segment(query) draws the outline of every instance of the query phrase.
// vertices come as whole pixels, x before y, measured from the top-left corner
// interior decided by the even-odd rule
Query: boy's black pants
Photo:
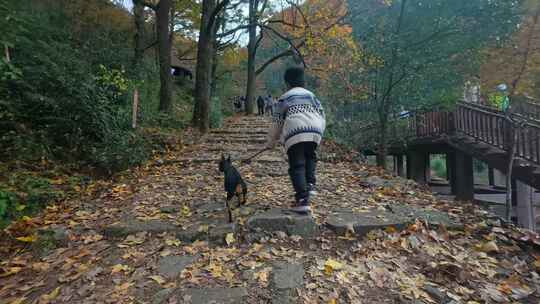
[[[258,110],[258,115],[264,115],[264,105],[262,104],[257,103],[259,104],[257,104]]]
[[[287,152],[289,165],[289,169],[288,172],[292,182],[295,193],[296,201],[308,197],[308,184],[316,184],[315,170],[316,168],[316,152],[317,144],[314,142],[300,142],[290,147]]]

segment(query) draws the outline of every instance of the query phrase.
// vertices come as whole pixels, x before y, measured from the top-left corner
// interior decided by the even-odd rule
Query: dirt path
[[[232,118],[223,129],[216,130],[180,152],[171,153],[127,174],[123,182],[116,184],[96,198],[50,207],[38,218],[32,219],[39,236],[32,246],[15,246],[11,255],[0,263],[0,303],[497,303],[538,303],[540,284],[540,254],[534,244],[514,240],[525,235],[517,230],[504,229],[484,211],[469,204],[439,201],[412,182],[389,176],[378,170],[358,163],[328,161],[336,157],[330,147],[323,147],[318,173],[320,191],[313,203],[315,208],[313,217],[297,216],[282,210],[292,201],[292,190],[288,179],[285,154],[278,150],[267,153],[248,165],[240,165],[238,160],[252,154],[263,145],[269,122],[265,117]],[[230,154],[249,186],[248,205],[235,210],[235,224],[227,224],[224,206],[223,178],[217,170],[217,162],[222,153]]]

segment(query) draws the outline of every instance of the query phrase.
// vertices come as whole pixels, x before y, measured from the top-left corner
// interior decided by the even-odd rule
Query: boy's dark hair
[[[300,67],[291,67],[286,70],[284,76],[284,80],[289,86],[294,87],[304,87],[305,85],[304,73],[304,69]]]

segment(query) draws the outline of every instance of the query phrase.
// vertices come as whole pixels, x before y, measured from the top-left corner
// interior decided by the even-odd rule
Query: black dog
[[[226,159],[222,154],[219,164],[219,168],[220,172],[224,172],[224,186],[226,193],[227,191],[226,205],[228,213],[229,222],[233,222],[230,202],[233,197],[237,195],[238,201],[238,206],[246,204],[247,186],[237,169],[233,166],[231,161],[230,156]]]

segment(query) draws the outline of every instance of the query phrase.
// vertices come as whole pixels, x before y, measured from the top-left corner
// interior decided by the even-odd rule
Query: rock
[[[180,293],[180,298],[185,300],[190,299],[191,302],[187,301],[187,303],[198,304],[232,304],[245,303],[245,299],[248,295],[247,289],[243,287],[238,287],[236,288],[205,288],[201,289],[191,288],[184,291]]]
[[[68,232],[65,228],[61,227],[48,227],[50,228],[39,229],[37,235],[37,240],[32,245],[32,252],[35,256],[40,257],[46,256],[50,252],[55,249],[63,247],[67,247],[69,242],[69,236]]]
[[[52,227],[38,230],[38,241],[43,241],[52,242],[55,248],[62,247],[66,247],[69,241],[69,235],[66,229],[62,227]]]
[[[389,180],[385,180],[378,176],[369,176],[362,181],[361,184],[370,187],[386,187],[391,185],[393,183]]]
[[[176,231],[175,235],[177,239],[183,242],[194,242],[198,240],[203,241],[207,240],[208,236],[208,235],[207,231],[200,229],[200,226],[192,227],[186,230],[182,230]]]
[[[317,234],[318,228],[312,217],[308,215],[300,215],[296,213],[280,209],[273,209],[250,217],[247,221],[247,226],[250,231],[261,232],[259,231],[270,232],[282,231],[290,235],[299,235],[303,237],[313,237]]]
[[[296,288],[301,287],[304,282],[304,276],[305,272],[302,264],[281,262],[275,262],[273,267],[270,285],[273,293],[272,304],[289,304],[296,303]]]
[[[415,206],[395,204],[389,206],[393,213],[399,216],[404,216],[408,217],[413,221],[418,218],[426,222],[431,225],[439,226],[441,225],[446,227],[450,229],[462,229],[463,225],[450,217],[447,213],[436,210],[414,207]]]
[[[161,207],[160,210],[161,213],[168,213],[166,214],[178,213],[180,211],[180,207],[178,206],[163,206],[165,207]]]
[[[167,256],[161,258],[158,262],[157,269],[158,273],[163,276],[170,279],[174,279],[180,274],[183,269],[197,259],[197,256]]]
[[[396,215],[387,211],[373,209],[364,213],[340,212],[329,216],[326,221],[326,226],[337,234],[344,235],[348,231],[350,231],[352,226],[356,234],[362,236],[373,230],[379,229],[383,229],[387,227],[392,227],[399,230],[405,228],[411,221],[410,217]]]
[[[167,303],[168,298],[169,298],[174,291],[174,290],[170,288],[165,288],[167,289],[160,290],[159,292],[155,293],[151,300],[151,303],[154,304],[158,304]]]
[[[157,220],[145,221],[131,220],[127,221],[127,222],[119,224],[114,224],[103,229],[103,234],[107,237],[124,237],[131,234],[135,234],[140,232],[144,232],[153,233],[157,234],[165,232],[174,232],[181,231],[180,228],[168,222]]]
[[[304,276],[305,272],[302,264],[281,262],[277,262],[273,264],[272,279],[271,283],[273,288],[278,289],[293,289],[301,286],[304,282]]]
[[[233,235],[236,231],[236,225],[233,223],[227,223],[229,224],[220,225],[216,227],[210,228],[209,232],[208,239],[211,244],[223,246],[223,245],[227,245],[225,238],[228,235],[226,234],[233,233]]]
[[[225,210],[224,203],[212,202],[208,203],[203,203],[195,207],[195,212],[199,214],[203,213],[224,212]]]
[[[451,299],[444,292],[437,288],[432,286],[427,285],[423,287],[424,291],[429,294],[432,299],[437,303],[448,303]]]

